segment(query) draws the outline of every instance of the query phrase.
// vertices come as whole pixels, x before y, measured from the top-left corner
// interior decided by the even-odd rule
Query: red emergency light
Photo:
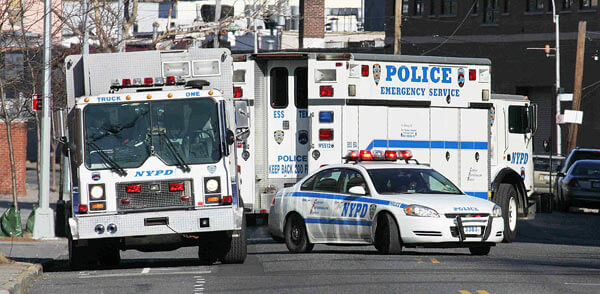
[[[476,70],[474,69],[470,69],[469,72],[469,80],[472,81],[476,80]]]
[[[361,68],[361,72],[363,77],[368,77],[369,75],[369,66],[367,65],[362,65]]]
[[[334,92],[333,87],[329,85],[323,85],[325,86],[320,86],[320,96],[323,97],[332,97]]]
[[[141,185],[139,184],[131,184],[126,186],[126,192],[129,193],[140,193],[141,191]]]
[[[173,192],[176,191],[184,191],[184,183],[182,182],[177,182],[175,183],[170,183],[169,186],[169,191]]]
[[[164,84],[169,85],[175,85],[176,83],[176,81],[175,76],[167,76],[166,79],[166,83]]]
[[[319,139],[322,141],[329,141],[333,140],[333,137],[334,133],[333,129],[319,129]]]
[[[145,78],[144,79],[143,84],[146,86],[152,86],[153,84],[153,78],[149,77]]]
[[[235,98],[241,98],[243,95],[243,89],[240,87],[233,87],[234,97]]]

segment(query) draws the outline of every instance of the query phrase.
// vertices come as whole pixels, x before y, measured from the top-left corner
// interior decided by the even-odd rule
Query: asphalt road
[[[170,252],[146,253],[135,251],[122,252],[122,264],[114,268],[99,268],[82,271],[70,271],[66,260],[67,254],[65,244],[58,251],[55,258],[42,260],[44,267],[44,279],[35,283],[31,293],[228,293],[232,292],[255,293],[476,293],[598,293],[600,288],[600,218],[599,214],[568,213],[539,214],[535,220],[519,222],[518,242],[493,247],[489,256],[471,256],[467,249],[405,249],[405,254],[393,256],[379,255],[372,246],[358,247],[338,247],[317,245],[311,254],[289,254],[284,244],[270,243],[263,227],[251,227],[248,259],[243,265],[224,265],[202,266],[196,262],[196,248],[185,248]]]

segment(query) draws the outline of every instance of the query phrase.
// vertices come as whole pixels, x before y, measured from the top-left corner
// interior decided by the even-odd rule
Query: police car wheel
[[[387,213],[382,213],[377,218],[377,224],[375,234],[375,246],[378,251],[383,254],[400,254],[402,251],[402,244],[398,227],[395,220],[391,215]]]
[[[494,200],[501,207],[502,211],[502,215],[504,222],[504,242],[509,243],[513,242],[516,238],[516,226],[518,214],[518,206],[517,193],[513,185],[509,184],[500,184]]]
[[[286,245],[288,249],[291,253],[305,253],[309,252],[314,248],[314,244],[310,243],[308,239],[305,223],[299,215],[291,215],[286,223],[285,230],[285,239]]]
[[[472,255],[480,255],[480,256],[484,255],[488,255],[491,249],[491,246],[479,246],[475,247],[469,247],[469,250]]]

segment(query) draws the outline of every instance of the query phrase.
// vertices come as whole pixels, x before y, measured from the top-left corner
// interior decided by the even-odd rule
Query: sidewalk
[[[20,262],[13,262],[5,258],[0,253],[0,294],[19,293],[27,293],[27,289],[31,286],[34,281],[40,277],[42,273],[42,268],[40,264],[35,264]]]
[[[66,239],[62,238],[40,241],[27,238],[16,238],[4,237],[0,239],[0,294],[17,293],[27,293],[27,290],[36,279],[40,278],[43,272],[42,264],[51,268],[56,267],[56,264],[65,263],[64,259],[68,259],[68,249]],[[19,205],[23,229],[25,229],[27,219],[31,213],[33,206],[38,204],[39,193],[35,169],[27,165],[26,195],[19,197]],[[0,215],[13,205],[12,195],[0,195]],[[50,192],[50,207],[55,210],[56,206],[56,202],[59,198],[58,192]]]

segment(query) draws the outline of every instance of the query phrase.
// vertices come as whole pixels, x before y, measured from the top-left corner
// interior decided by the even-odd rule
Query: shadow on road
[[[600,216],[595,214],[576,212],[568,213],[555,212],[551,213],[537,213],[535,219],[526,221],[519,221],[517,228],[517,237],[516,242],[535,243],[563,245],[600,246]]]

